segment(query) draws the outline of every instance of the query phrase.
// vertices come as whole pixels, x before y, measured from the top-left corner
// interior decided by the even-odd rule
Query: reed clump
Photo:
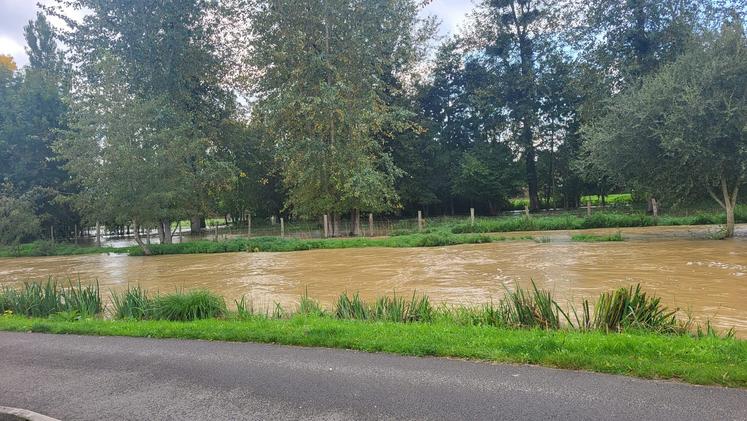
[[[0,313],[9,313],[31,317],[47,317],[59,313],[65,313],[79,317],[91,317],[101,313],[104,310],[98,283],[83,286],[80,281],[76,284],[71,281],[65,286],[50,278],[45,282],[26,282],[19,288],[4,286],[0,290]]]
[[[705,327],[694,325],[691,317],[681,319],[677,317],[678,309],[671,310],[662,304],[660,298],[648,294],[638,285],[603,293],[595,301],[583,300],[579,309],[574,308],[564,309],[549,290],[540,289],[532,280],[530,288],[506,288],[506,293],[499,300],[476,306],[434,306],[427,295],[413,293],[409,298],[395,294],[367,301],[358,294],[342,293],[331,308],[326,310],[319,301],[310,297],[307,290],[300,298],[297,307],[289,310],[277,303],[261,312],[257,311],[252,301],[243,297],[235,302],[235,311],[228,311],[224,298],[206,290],[178,291],[167,294],[151,294],[139,287],[130,287],[120,292],[112,291],[109,314],[112,318],[122,320],[154,320],[187,321],[210,319],[288,319],[298,316],[376,322],[411,323],[443,323],[470,326],[493,326],[502,328],[615,332],[635,330],[667,334],[692,334],[697,337],[710,337],[718,334],[709,323]],[[84,286],[79,282],[64,288],[51,279],[44,283],[26,283],[20,288],[4,287],[0,292],[0,313],[46,318],[54,315],[65,320],[93,317],[105,313],[98,284]],[[735,332],[729,331],[724,336],[733,336]]]
[[[228,312],[223,298],[211,292],[205,290],[183,291],[178,291],[168,294],[157,294],[151,297],[139,287],[129,288],[121,293],[112,292],[113,317],[119,319],[189,321],[224,317]]]

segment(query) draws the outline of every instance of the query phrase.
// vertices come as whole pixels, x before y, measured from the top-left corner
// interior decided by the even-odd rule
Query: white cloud
[[[474,7],[473,0],[434,0],[424,9],[424,13],[435,15],[441,20],[441,24],[440,31],[441,35],[445,35],[459,33],[466,21],[467,15]]]

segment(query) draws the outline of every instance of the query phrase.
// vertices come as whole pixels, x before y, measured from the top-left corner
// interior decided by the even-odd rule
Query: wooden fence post
[[[74,237],[75,245],[78,245],[78,228],[77,224],[75,224],[74,229]]]
[[[591,199],[587,200],[587,216],[591,216],[592,212],[591,203]]]
[[[374,218],[373,213],[369,213],[369,234],[372,238],[374,235]]]
[[[323,216],[323,230],[324,238],[328,238],[329,232],[328,233],[329,228],[328,221],[328,216],[329,215],[325,214]]]
[[[97,220],[96,225],[96,243],[97,247],[101,247],[101,239],[100,224]]]
[[[247,214],[247,229],[248,237],[251,237],[251,225],[252,223],[251,218],[251,214],[249,211]]]
[[[418,213],[418,230],[421,231],[423,230],[423,224],[422,215],[422,211],[419,210]]]
[[[658,203],[656,199],[654,198],[651,199],[654,219],[656,221],[658,218]]]
[[[473,227],[475,223],[475,210],[474,208],[470,208],[470,222]]]
[[[55,241],[54,234],[54,225],[50,226],[50,234],[51,240],[54,244]]]
[[[284,231],[284,218],[282,217],[280,217],[280,223],[281,237],[284,237],[285,232]]]

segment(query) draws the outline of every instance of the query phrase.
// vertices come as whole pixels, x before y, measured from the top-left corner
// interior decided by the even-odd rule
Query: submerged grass
[[[580,234],[572,235],[570,240],[577,242],[616,242],[625,241],[620,231],[615,232],[617,233],[606,235]]]

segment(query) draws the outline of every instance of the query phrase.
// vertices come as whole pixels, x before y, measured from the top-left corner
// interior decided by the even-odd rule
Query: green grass
[[[0,313],[9,312],[14,314],[32,317],[47,317],[59,313],[66,313],[70,315],[78,315],[82,317],[90,317],[102,313],[104,309],[98,283],[84,286],[80,282],[76,284],[69,280],[66,287],[51,278],[44,282],[28,282],[19,288],[4,286],[0,290]]]
[[[0,317],[0,330],[24,332],[190,339],[272,343],[291,345],[354,349],[369,352],[385,352],[406,355],[464,358],[498,362],[534,364],[569,369],[578,369],[659,379],[677,379],[696,384],[711,384],[747,388],[747,342],[733,339],[723,339],[712,337],[698,338],[638,332],[609,334],[598,332],[557,331],[536,329],[521,330],[481,325],[464,325],[446,321],[419,323],[372,322],[334,319],[328,317],[297,315],[287,319],[251,318],[243,320],[205,320],[189,322],[155,321],[111,321],[90,319],[74,322],[43,319],[30,319],[13,316]]]
[[[620,231],[615,232],[617,233],[605,235],[581,234],[571,235],[571,240],[577,242],[614,242],[625,241]]]
[[[534,231],[571,230],[598,228],[692,225],[713,225],[725,223],[725,215],[721,213],[703,212],[690,215],[662,215],[657,218],[641,213],[597,212],[588,217],[574,213],[552,216],[515,216],[477,219],[473,226],[464,218],[447,218],[426,220],[426,226],[423,232],[404,227],[396,228],[388,238],[351,238],[307,239],[271,237],[240,238],[218,241],[205,240],[164,245],[154,244],[149,247],[154,255],[171,254],[189,254],[235,252],[282,252],[318,249],[330,249],[376,247],[430,247],[494,242],[509,240],[533,240],[531,236],[512,237],[488,236],[487,233]],[[136,246],[116,248],[112,247],[87,247],[39,241],[18,246],[0,246],[0,257],[54,256],[105,253],[124,253],[132,255],[142,255],[142,250]],[[742,205],[737,207],[735,216],[737,223],[747,223],[747,206]]]
[[[154,255],[167,254],[189,254],[235,252],[282,252],[321,249],[333,249],[379,247],[433,247],[463,244],[489,243],[508,240],[509,238],[477,234],[460,235],[444,232],[424,233],[382,238],[350,238],[328,239],[304,239],[271,237],[239,238],[221,241],[210,241],[206,240],[167,245],[151,245],[151,251]],[[143,251],[137,250],[131,250],[131,255],[140,255]],[[532,239],[526,236],[517,239]]]
[[[623,193],[621,194],[611,194],[606,196],[605,200],[605,204],[609,206],[613,206],[628,205],[633,203],[633,199],[631,193]],[[601,206],[601,198],[596,195],[581,196],[580,202],[582,206],[585,206],[590,201],[592,206]],[[530,203],[527,198],[515,198],[510,200],[510,203],[513,209],[517,210],[521,210]],[[551,207],[562,207],[563,204],[551,203]],[[542,204],[545,204],[544,200],[541,200]]]
[[[87,246],[77,246],[73,244],[63,243],[53,243],[49,241],[40,241],[14,246],[0,246],[0,258],[9,257],[27,257],[50,256],[79,255],[105,253],[127,253],[135,247],[120,248]]]
[[[158,294],[152,297],[145,291],[138,287],[133,288],[129,288],[121,293],[112,292],[113,317],[120,319],[135,319],[142,320],[147,319],[181,321],[187,321],[212,318],[219,318],[228,314],[224,298],[205,290],[185,291],[178,291],[168,294]]]
[[[662,215],[657,218],[643,213],[632,213],[597,212],[589,216],[579,216],[575,214],[569,214],[557,216],[521,216],[498,218],[483,218],[476,220],[474,225],[464,222],[451,226],[451,233],[480,233],[501,232],[574,230],[598,228],[613,228],[659,226],[700,225],[710,225],[725,224],[726,220],[725,215],[720,213],[700,213],[682,216],[676,215]],[[747,207],[741,205],[735,215],[737,223],[747,223]]]
[[[407,355],[426,355],[533,364],[631,375],[648,378],[675,378],[694,383],[747,387],[747,342],[735,339],[733,331],[720,335],[707,323],[705,330],[679,319],[656,298],[645,294],[638,286],[602,294],[591,312],[589,302],[585,300],[581,312],[562,310],[550,292],[536,288],[507,290],[506,296],[497,302],[475,307],[432,305],[426,295],[381,297],[368,303],[358,295],[342,294],[330,312],[305,294],[301,297],[296,311],[288,311],[279,305],[261,315],[244,298],[237,302],[237,311],[228,311],[222,298],[203,290],[152,296],[137,287],[113,296],[113,321],[94,317],[105,312],[100,300],[93,311],[82,312],[83,303],[98,295],[98,288],[70,285],[73,293],[63,292],[50,281],[13,290],[6,287],[0,295],[0,330],[94,335],[265,342],[306,346],[318,346],[389,352]],[[25,296],[40,297],[32,308],[50,308],[45,312],[24,311]],[[69,300],[69,307],[59,305]],[[56,299],[65,293],[66,300]]]

